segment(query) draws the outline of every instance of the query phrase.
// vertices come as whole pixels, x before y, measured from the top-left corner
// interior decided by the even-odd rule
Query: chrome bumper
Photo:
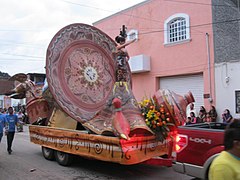
[[[173,162],[173,167],[174,171],[184,174],[188,174],[187,175],[199,178],[204,179],[205,173],[203,171],[203,167],[190,164],[177,162]]]

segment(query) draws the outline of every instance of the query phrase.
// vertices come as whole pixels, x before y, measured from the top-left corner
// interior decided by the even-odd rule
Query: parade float
[[[78,155],[88,158],[128,165],[135,164],[150,160],[153,158],[171,154],[174,138],[172,134],[176,127],[183,124],[186,118],[186,106],[195,100],[190,92],[182,97],[169,90],[159,90],[151,97],[145,97],[141,102],[137,102],[131,89],[131,72],[127,62],[119,62],[119,55],[116,49],[117,45],[115,41],[99,29],[89,25],[79,23],[69,25],[63,28],[54,36],[47,49],[46,62],[46,82],[41,92],[32,85],[26,76],[22,75],[21,84],[23,90],[16,89],[10,92],[16,97],[20,94],[25,94],[27,99],[27,111],[31,125],[29,127],[31,142],[41,145],[43,156],[47,159],[51,160],[55,158],[60,165],[68,165],[71,161],[71,155]]]

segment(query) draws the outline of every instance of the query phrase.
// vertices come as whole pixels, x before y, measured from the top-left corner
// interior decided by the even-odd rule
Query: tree
[[[8,73],[2,72],[0,70],[0,78],[10,78],[11,77]]]

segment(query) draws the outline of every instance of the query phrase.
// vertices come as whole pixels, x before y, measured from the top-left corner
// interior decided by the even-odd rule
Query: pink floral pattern
[[[82,123],[87,121],[95,116],[104,106],[108,97],[112,90],[115,80],[115,71],[114,58],[112,52],[114,52],[116,45],[114,41],[104,33],[97,28],[84,24],[73,24],[63,28],[55,35],[50,43],[47,51],[46,68],[46,72],[49,88],[55,100],[58,104],[68,115]]]

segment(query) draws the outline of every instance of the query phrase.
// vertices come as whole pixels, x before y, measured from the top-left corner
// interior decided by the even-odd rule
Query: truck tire
[[[55,158],[58,163],[59,164],[63,166],[68,166],[72,163],[73,157],[72,155],[64,152],[59,151],[55,151]]]
[[[42,146],[42,153],[45,159],[50,160],[54,160],[54,150],[46,147]]]

